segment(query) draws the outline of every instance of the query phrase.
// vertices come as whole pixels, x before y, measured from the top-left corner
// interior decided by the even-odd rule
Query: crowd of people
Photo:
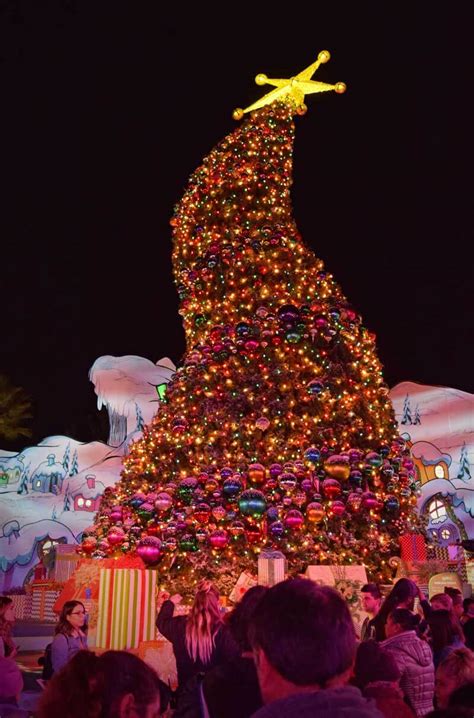
[[[345,718],[465,718],[474,716],[474,599],[464,599],[458,590],[449,588],[428,600],[412,580],[400,579],[385,598],[376,584],[367,584],[361,588],[361,601],[367,617],[358,636],[346,601],[337,591],[300,577],[283,581],[271,588],[256,586],[248,591],[231,612],[223,613],[218,592],[209,580],[199,583],[191,610],[185,615],[175,609],[181,601],[179,594],[163,599],[157,618],[157,628],[172,644],[177,666],[178,688],[173,693],[152,668],[128,651],[107,651],[99,655],[87,649],[86,609],[80,601],[69,601],[63,607],[50,648],[50,678],[46,683],[35,713],[22,710],[17,702],[24,682],[15,660],[17,648],[11,636],[14,618],[12,599],[0,596],[0,717],[5,718],[128,718],[155,718],[164,714],[176,718],[300,718],[310,717]]]

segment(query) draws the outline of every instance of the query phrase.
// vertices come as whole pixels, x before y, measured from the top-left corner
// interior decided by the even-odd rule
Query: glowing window
[[[446,508],[443,502],[438,499],[434,499],[430,504],[428,508],[430,518],[433,523],[441,523],[447,519],[447,513]]]
[[[36,486],[37,488],[41,487],[41,482],[42,484],[41,480],[37,480],[36,482]]]
[[[440,464],[439,464],[435,466],[435,476],[438,478],[445,478],[445,472],[444,467]]]
[[[443,529],[442,529],[440,533],[442,539],[446,540],[450,539],[451,535],[451,533],[449,529],[445,528]]]
[[[77,501],[77,505],[80,507],[84,506],[84,500],[81,496]]]
[[[92,503],[91,499],[87,499],[85,502],[85,506],[89,508],[90,506],[91,508]]]

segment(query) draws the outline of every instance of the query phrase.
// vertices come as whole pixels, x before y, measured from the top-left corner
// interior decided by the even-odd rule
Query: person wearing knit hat
[[[18,702],[23,686],[23,678],[21,672],[15,662],[9,658],[0,657],[0,715],[3,718],[25,718],[30,714],[18,707]]]
[[[381,647],[374,639],[360,643],[357,650],[352,681],[361,691],[365,697],[374,699],[381,713],[388,718],[414,718],[414,714],[411,709],[404,701],[402,692],[398,684],[401,674],[399,669],[392,655]]]

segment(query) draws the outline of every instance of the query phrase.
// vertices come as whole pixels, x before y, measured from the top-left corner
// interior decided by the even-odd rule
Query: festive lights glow
[[[138,443],[131,446],[119,485],[105,492],[93,537],[85,538],[82,551],[98,557],[137,550],[149,564],[159,562],[161,573],[186,594],[195,582],[194,575],[213,575],[223,591],[232,587],[242,569],[253,566],[262,546],[283,548],[292,571],[301,572],[309,563],[364,562],[373,576],[386,579],[390,572],[386,558],[396,551],[399,533],[417,522],[413,511],[416,474],[405,444],[397,435],[395,420],[375,348],[375,337],[363,327],[360,318],[322,263],[303,243],[293,219],[290,198],[295,102],[277,102],[252,112],[245,122],[218,144],[193,175],[173,217],[173,268],[188,347],[182,365],[167,386],[159,413]],[[291,92],[301,89],[298,84],[290,84]]]

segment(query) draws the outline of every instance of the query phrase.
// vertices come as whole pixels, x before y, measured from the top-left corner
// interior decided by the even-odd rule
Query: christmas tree
[[[256,82],[273,84],[277,88],[247,109],[233,112],[236,119],[248,114],[244,122],[215,147],[194,173],[173,217],[173,264],[187,344],[184,361],[167,387],[166,398],[152,424],[144,429],[143,438],[131,447],[119,485],[105,493],[94,532],[83,539],[83,552],[99,557],[135,551],[150,565],[158,564],[164,582],[187,594],[202,575],[215,579],[223,592],[231,588],[242,570],[254,569],[261,548],[277,548],[287,556],[290,572],[299,573],[312,563],[364,563],[377,581],[390,576],[387,558],[398,551],[399,532],[416,522],[413,514],[415,470],[403,440],[397,434],[396,423],[372,335],[362,325],[361,320],[321,261],[304,244],[293,219],[290,195],[295,114],[305,114],[304,94],[329,90],[344,91],[344,84],[330,85],[310,80],[318,65],[330,58],[324,51],[315,63],[291,80],[272,80],[258,74]]]

